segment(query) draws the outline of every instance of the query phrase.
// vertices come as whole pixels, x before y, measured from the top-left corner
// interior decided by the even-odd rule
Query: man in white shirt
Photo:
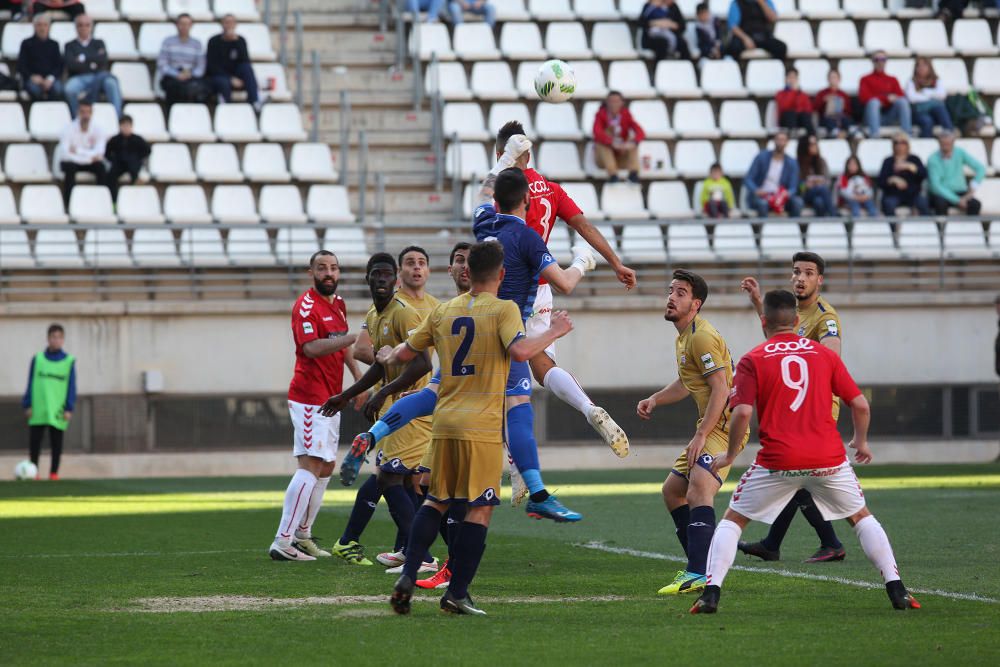
[[[771,212],[787,212],[791,217],[796,217],[801,213],[802,201],[798,195],[799,175],[799,168],[796,160],[784,152],[789,139],[786,132],[780,131],[775,135],[773,149],[761,151],[752,162],[744,179],[744,186],[746,193],[747,205],[761,217],[766,217]]]
[[[98,126],[92,122],[93,106],[91,100],[82,100],[79,105],[77,119],[71,122],[62,133],[57,151],[60,156],[60,165],[64,173],[64,202],[68,207],[71,191],[75,184],[76,174],[81,171],[91,172],[96,176],[98,184],[104,184],[107,176],[103,159],[108,135]]]

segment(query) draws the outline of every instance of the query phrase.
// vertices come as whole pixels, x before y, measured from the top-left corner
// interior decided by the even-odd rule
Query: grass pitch
[[[419,592],[411,617],[394,617],[386,603],[394,578],[379,567],[352,567],[335,558],[311,563],[274,563],[266,555],[278,517],[286,478],[179,479],[0,484],[0,664],[159,664],[168,665],[301,663],[434,665],[673,664],[779,665],[1000,664],[1000,464],[982,466],[882,467],[858,469],[870,506],[890,535],[904,580],[925,608],[907,612],[892,611],[880,581],[845,521],[836,527],[849,552],[846,562],[807,566],[800,562],[816,548],[815,535],[800,516],[792,526],[779,564],[739,559],[727,580],[718,616],[689,616],[694,597],[659,598],[654,594],[682,566],[680,549],[659,496],[662,473],[653,470],[546,474],[549,488],[586,519],[575,526],[533,521],[506,505],[496,511],[486,556],[471,593],[490,616],[484,619],[444,616],[437,609],[438,592]],[[315,530],[329,546],[342,531],[355,493],[333,481]],[[395,529],[382,505],[363,539],[371,556],[391,547]],[[731,482],[715,501],[719,516],[728,502]],[[767,528],[752,523],[745,535],[756,540]]]

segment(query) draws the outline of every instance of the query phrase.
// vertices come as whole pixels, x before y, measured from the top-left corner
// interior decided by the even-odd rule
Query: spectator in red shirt
[[[31,6],[32,15],[37,15],[49,11],[60,11],[66,13],[72,21],[77,16],[86,12],[82,0],[34,0]]]
[[[775,95],[775,101],[777,106],[780,126],[789,130],[802,129],[808,134],[814,134],[812,114],[813,106],[808,95],[799,88],[799,77],[797,69],[793,67],[786,71],[786,87]]]
[[[619,182],[618,173],[621,168],[628,169],[628,180],[638,184],[638,145],[645,137],[644,131],[632,117],[620,92],[611,91],[595,117],[593,128],[593,133],[595,144],[595,156],[598,166],[606,169],[609,175],[609,182]]]
[[[838,70],[832,68],[827,75],[828,87],[820,91],[815,97],[814,108],[819,116],[819,124],[832,136],[838,135],[844,137],[852,124],[852,115],[851,99],[840,87],[841,77]]]
[[[881,124],[898,124],[905,133],[912,134],[911,109],[898,80],[885,72],[887,57],[885,51],[879,50],[873,54],[873,72],[860,79],[859,99],[864,108],[864,121],[870,137],[878,138]]]

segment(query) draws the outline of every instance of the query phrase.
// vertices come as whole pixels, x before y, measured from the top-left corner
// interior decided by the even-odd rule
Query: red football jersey
[[[326,338],[334,338],[347,334],[348,330],[345,301],[336,295],[331,303],[316,292],[314,288],[310,288],[294,304],[291,321],[296,359],[293,377],[289,387],[288,400],[310,405],[321,405],[331,396],[341,393],[343,381],[345,350],[321,357],[311,358],[304,355],[303,346],[310,341]]]
[[[756,404],[762,448],[755,461],[760,465],[773,470],[802,470],[833,467],[842,464],[845,458],[844,446],[829,408],[835,394],[848,403],[861,393],[839,356],[818,342],[800,337],[793,333],[777,334],[748,353],[738,362],[730,406]]]
[[[565,222],[582,212],[575,202],[567,195],[560,185],[548,181],[534,169],[529,168],[523,171],[529,183],[530,203],[526,221],[527,226],[537,232],[547,245],[556,216]]]

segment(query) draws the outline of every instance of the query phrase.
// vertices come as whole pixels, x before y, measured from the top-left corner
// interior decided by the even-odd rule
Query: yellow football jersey
[[[433,437],[458,439],[489,443],[503,442],[504,406],[505,390],[510,367],[509,346],[525,333],[520,312],[514,301],[502,300],[491,294],[483,293],[477,295],[463,294],[437,307],[409,338],[407,343],[413,350],[422,351],[435,346],[441,365],[441,383],[433,419]]]
[[[716,329],[706,320],[697,315],[690,326],[677,338],[676,345],[677,365],[681,382],[694,399],[698,407],[699,417],[699,425],[705,413],[711,393],[711,389],[705,378],[712,373],[725,372],[727,388],[732,389],[734,368],[732,358],[725,341]],[[729,411],[728,401],[726,407],[716,427],[724,431],[728,431]]]
[[[396,294],[396,298],[400,299],[408,306],[415,310],[419,314],[421,323],[428,317],[441,302],[436,297],[425,293],[422,299],[416,299],[400,290]],[[412,386],[408,391],[420,389],[426,386],[431,378],[431,374],[429,373]],[[429,348],[428,353],[432,352]]]
[[[799,324],[798,335],[818,342],[829,336],[841,337],[841,324],[836,310],[821,296],[811,307],[798,310]]]
[[[376,352],[384,346],[394,347],[407,339],[412,332],[418,328],[423,318],[419,312],[406,304],[397,294],[381,312],[377,311],[374,305],[370,308],[365,321],[365,326],[371,339]],[[391,382],[403,371],[404,365],[385,367],[385,383]],[[386,409],[392,402],[387,401]]]

